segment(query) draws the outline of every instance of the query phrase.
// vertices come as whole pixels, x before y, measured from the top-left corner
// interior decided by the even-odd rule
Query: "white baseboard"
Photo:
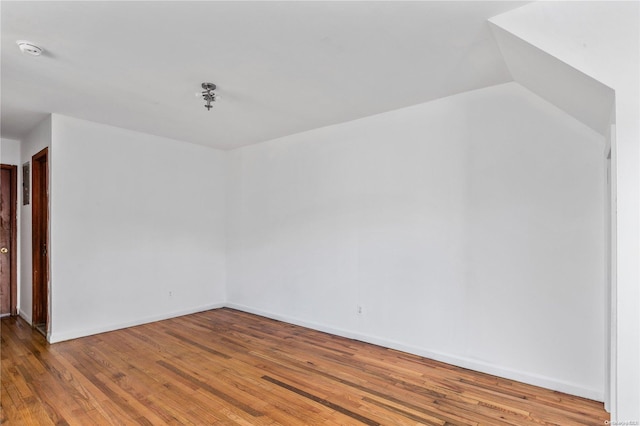
[[[225,307],[249,313],[292,324],[339,336],[357,340],[360,340],[361,334],[344,329],[336,328],[313,322],[306,321],[282,315],[276,314],[271,312],[253,308],[248,306],[234,303],[226,303]]]
[[[224,307],[226,303],[215,303],[194,308],[138,319],[121,323],[107,325],[93,328],[76,330],[58,333],[52,332],[48,337],[49,343],[55,343],[107,332],[135,326],[149,323],[168,319]]]
[[[226,307],[285,322],[320,331],[385,347],[417,355],[456,366],[545,388],[602,402],[605,394],[600,390],[592,389],[548,377],[511,369],[477,360],[427,349],[413,346],[390,340],[347,330],[330,327],[325,325],[298,319],[233,303],[227,303]]]
[[[31,317],[26,315],[24,312],[20,311],[18,311],[18,315],[25,321],[30,325],[32,325],[32,319]]]

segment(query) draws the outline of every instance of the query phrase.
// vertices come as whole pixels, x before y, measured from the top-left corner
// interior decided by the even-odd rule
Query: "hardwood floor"
[[[193,424],[202,425],[417,425],[528,425],[603,425],[609,418],[601,403],[471,371],[401,352],[346,339],[229,309],[220,309],[51,345],[19,318],[6,318],[1,321],[1,423],[9,425]]]

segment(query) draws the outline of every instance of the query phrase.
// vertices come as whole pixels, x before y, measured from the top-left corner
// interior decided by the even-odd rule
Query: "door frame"
[[[34,327],[42,324],[46,327],[42,330],[46,335],[49,331],[49,253],[49,200],[48,187],[49,182],[48,147],[35,154],[32,158],[32,185],[31,189],[32,205],[32,323]]]
[[[618,412],[618,370],[617,366],[618,354],[618,324],[617,257],[617,160],[616,124],[610,124],[608,137],[605,142],[605,213],[605,270],[606,274],[605,285],[605,377],[604,403],[605,410],[614,415]]]
[[[17,315],[17,238],[17,165],[0,164],[0,169],[9,170],[10,176],[10,209],[11,231],[9,246],[9,253],[11,254],[10,271],[10,315],[14,316]]]

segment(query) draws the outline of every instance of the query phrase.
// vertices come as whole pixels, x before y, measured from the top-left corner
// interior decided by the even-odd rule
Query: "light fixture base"
[[[214,91],[216,89],[216,85],[212,83],[205,82],[201,84],[203,90],[201,94],[203,99],[207,103],[204,105],[207,110],[210,110],[212,107],[212,102],[215,102],[217,100],[217,96]]]
[[[34,56],[40,56],[44,50],[30,41],[23,40],[19,40],[16,42],[22,53],[28,54]]]

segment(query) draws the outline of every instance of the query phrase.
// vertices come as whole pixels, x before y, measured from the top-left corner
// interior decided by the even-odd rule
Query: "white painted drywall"
[[[467,105],[469,127],[478,136],[472,136],[469,154],[468,257],[468,324],[471,331],[466,342],[471,352],[487,357],[495,364],[554,378],[568,385],[590,389],[584,396],[602,400],[604,383],[604,259],[604,195],[605,174],[603,156],[604,138],[581,123],[563,116],[543,100],[533,97],[522,99],[496,95],[491,101],[474,99]]]
[[[405,350],[471,368],[598,399],[602,399],[604,327],[602,295],[604,287],[603,181],[603,137],[516,83],[509,83],[239,149],[230,153],[228,204],[228,299],[231,306],[347,336]]]
[[[225,235],[224,230],[225,176],[224,153],[218,150],[53,114],[51,188],[51,271],[52,293],[51,342],[58,341],[220,306],[225,302]]]
[[[11,139],[2,138],[0,141],[0,163],[4,164],[15,165],[20,165],[21,156],[20,147],[20,141]]]
[[[613,273],[616,299],[612,311],[617,314],[612,320],[615,333],[612,357],[614,375],[610,392],[613,397],[610,405],[613,421],[640,421],[640,285],[640,171],[640,2],[598,2],[537,2],[491,19],[493,23],[615,90],[615,133],[612,145],[612,163],[616,216],[613,221],[617,226],[614,251],[616,255]]]
[[[609,87],[544,51],[530,44],[502,28],[492,24],[493,33],[502,53],[504,59],[514,80],[539,96],[562,109],[599,133],[605,135],[609,129],[609,124],[615,96],[614,91]]]
[[[23,205],[22,200],[22,196],[20,196],[20,208],[19,206],[21,220],[20,231],[20,264],[19,315],[25,319],[30,324],[32,320],[32,235],[32,218],[31,209],[32,205],[31,200],[28,205]],[[33,156],[45,148],[51,146],[51,133],[52,123],[51,116],[49,116],[28,133],[26,137],[21,141],[21,153],[22,163],[30,162],[30,170],[32,170],[31,160]],[[51,168],[52,162],[50,154],[49,157],[49,168]]]

